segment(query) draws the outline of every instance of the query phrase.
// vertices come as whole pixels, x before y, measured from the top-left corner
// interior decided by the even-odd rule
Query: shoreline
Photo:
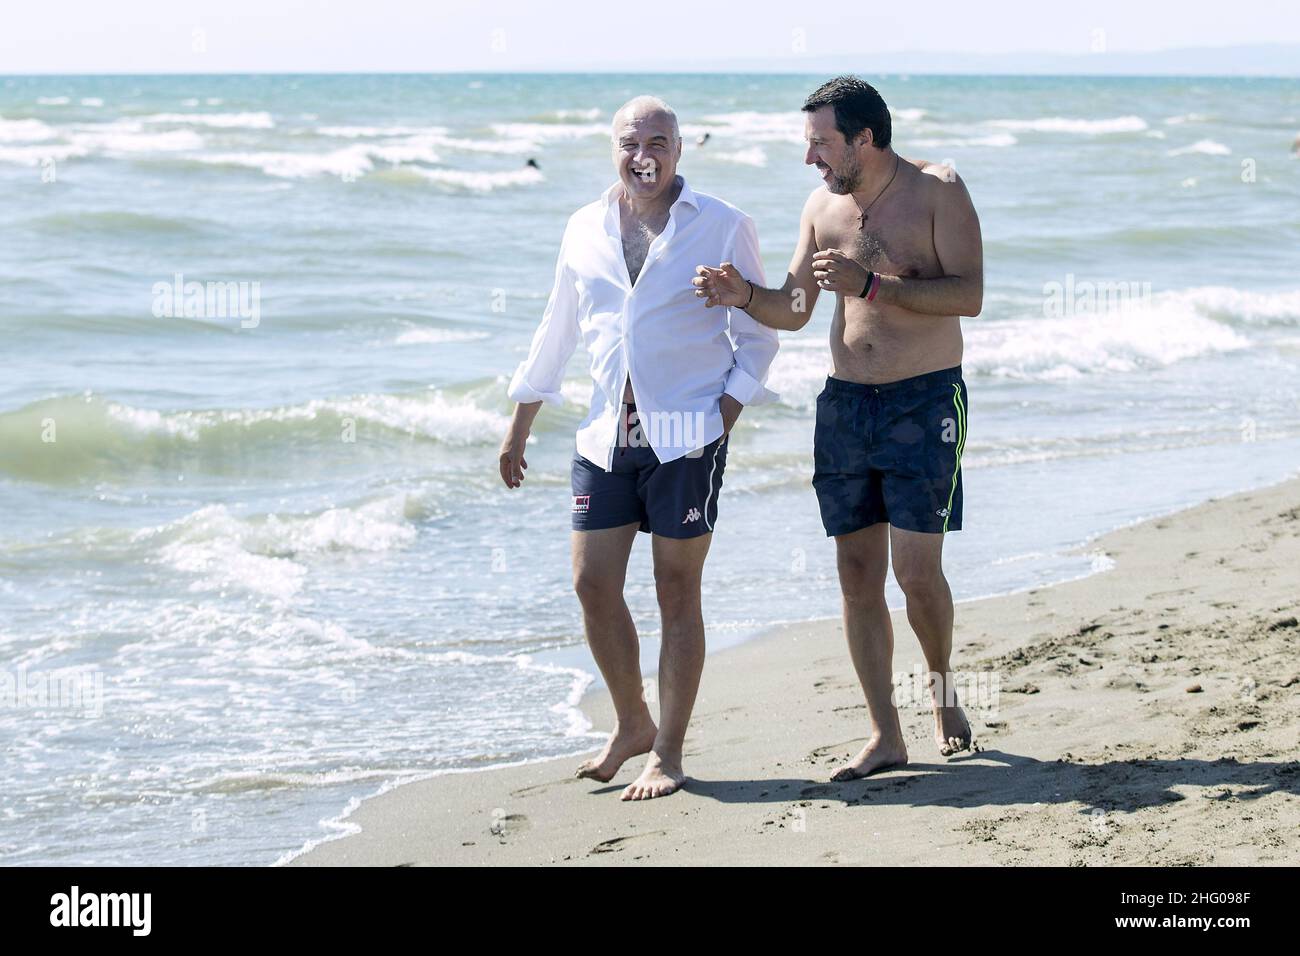
[[[535,759],[496,767],[437,771],[427,777],[403,781],[353,802],[327,825],[351,831],[344,836],[327,835],[278,860],[275,865],[610,862],[609,852],[632,861],[667,862],[665,852],[679,862],[739,862],[731,848],[706,841],[710,854],[681,859],[681,849],[666,832],[627,858],[623,844],[647,818],[700,816],[710,803],[731,804],[720,796],[722,790],[764,804],[791,803],[764,826],[804,834],[813,829],[808,813],[840,814],[871,800],[873,790],[890,790],[927,777],[960,777],[957,773],[932,773],[988,759],[987,739],[1000,737],[1009,724],[996,709],[987,713],[966,706],[976,732],[977,752],[943,762],[926,742],[926,713],[901,707],[912,764],[846,785],[826,784],[824,773],[804,771],[845,758],[864,740],[863,705],[837,618],[774,626],[709,656],[687,748],[687,771],[691,778],[684,793],[638,805],[622,804],[616,794],[640,769],[640,760],[630,760],[609,785],[570,778],[576,758],[597,749],[598,743],[567,756]],[[1206,538],[1200,523],[1206,512],[1268,509],[1267,501],[1291,502],[1292,513],[1300,515],[1300,479],[1292,479],[1158,514],[1085,539],[1075,551],[1101,550],[1111,559],[1110,567],[1054,584],[959,602],[954,647],[954,669],[966,669],[974,651],[1003,651],[993,672],[1004,676],[1020,668],[1015,654],[1024,650],[1024,627],[997,627],[1011,634],[988,633],[992,624],[1014,608],[1018,618],[1032,620],[1046,595],[1063,608],[1092,603],[1134,583],[1123,573],[1126,553],[1131,564],[1159,567],[1161,555],[1152,553],[1152,539],[1177,523],[1188,538]],[[815,662],[827,674],[813,683],[818,695],[832,691],[845,698],[834,711],[857,712],[856,736],[839,744],[815,745],[800,763],[801,778],[769,781],[710,782],[694,775],[707,772],[712,746],[730,719],[725,714],[749,711],[789,710],[792,716],[808,718],[806,703],[788,696],[810,669],[805,659],[797,675],[775,674],[767,658],[801,643],[826,656]],[[919,654],[903,611],[895,609],[896,671],[906,673]],[[613,716],[602,686],[584,692],[579,706],[594,727],[608,727]],[[784,764],[763,767],[761,734],[752,733],[724,742],[753,758],[740,761],[757,777]],[[634,832],[616,837],[606,850],[598,839],[584,852],[559,853],[558,846],[570,847],[568,831],[586,829],[593,838],[621,826]],[[1143,696],[1147,685],[1131,675],[1121,675],[1118,685],[1103,684],[1103,689]],[[1040,701],[1048,699],[1035,688],[1008,687],[1007,698]],[[1073,635],[1055,635],[1054,646],[1065,636],[1088,643],[1086,636],[1103,627],[1084,624]],[[1299,516],[1290,535],[1281,536],[1300,561]],[[546,836],[539,835],[539,816],[523,809],[544,810],[551,819]],[[1143,608],[1136,612],[1142,619],[1179,610]],[[854,797],[842,808],[830,809],[840,790]],[[902,852],[874,862],[917,862]],[[1112,811],[1094,807],[1089,816],[1095,822]],[[1281,798],[1294,800],[1296,776],[1290,776],[1291,788]],[[837,857],[803,862],[859,862]],[[1062,862],[1032,855],[1022,862]],[[733,705],[716,713],[719,696]],[[972,639],[972,630],[982,627],[984,640]],[[1293,846],[1283,858],[1292,862],[1298,858]],[[1221,591],[1226,571],[1213,582]],[[1075,758],[1067,751],[1063,764],[1070,766]],[[1252,617],[1276,611],[1256,608]],[[757,686],[769,690],[766,695],[749,691]],[[837,736],[828,726],[821,735]],[[1242,529],[1259,534],[1259,526]],[[1189,618],[1180,627],[1198,624]],[[1300,819],[1291,803],[1292,819]]]

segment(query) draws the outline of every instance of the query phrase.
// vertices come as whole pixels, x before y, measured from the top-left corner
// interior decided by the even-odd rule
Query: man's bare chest
[[[841,207],[828,211],[814,227],[819,249],[837,248],[849,255],[865,268],[885,274],[912,277],[933,277],[943,273],[933,244],[931,216],[929,210],[905,205],[891,208],[887,214],[870,213],[865,224],[860,220],[857,207],[849,200],[849,208]]]
[[[622,228],[622,243],[624,259],[628,270],[630,281],[635,283],[643,266],[650,247],[666,225],[652,222],[632,221],[624,224]]]

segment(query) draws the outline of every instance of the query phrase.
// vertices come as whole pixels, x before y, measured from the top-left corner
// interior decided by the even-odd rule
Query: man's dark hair
[[[891,117],[888,108],[879,92],[864,80],[852,75],[841,75],[825,83],[809,96],[801,109],[806,112],[813,112],[822,107],[831,106],[834,112],[836,127],[850,144],[865,128],[872,130],[874,147],[884,149],[890,145],[892,134]]]

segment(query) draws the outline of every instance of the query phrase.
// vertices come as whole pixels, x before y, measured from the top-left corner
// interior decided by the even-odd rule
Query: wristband
[[[869,302],[874,301],[880,287],[881,282],[880,275],[872,272],[869,295],[866,297]]]
[[[866,298],[876,278],[876,274],[868,269],[867,275],[867,279],[862,292],[858,294],[858,297]]]
[[[752,303],[754,295],[755,288],[751,280],[746,280],[749,285],[751,290],[749,299],[745,305],[740,308],[745,311]]]

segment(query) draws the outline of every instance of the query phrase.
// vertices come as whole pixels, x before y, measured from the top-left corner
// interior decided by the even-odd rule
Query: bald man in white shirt
[[[692,281],[699,261],[732,261],[747,274],[763,275],[754,221],[727,202],[692,190],[676,171],[683,146],[675,113],[657,97],[636,97],[615,113],[612,130],[617,182],[569,219],[557,261],[554,286],[528,356],[515,372],[507,394],[517,403],[499,458],[501,480],[512,489],[524,481],[525,444],[542,402],[563,403],[560,388],[569,359],[580,340],[588,353],[594,386],[590,412],[579,427],[571,472],[573,573],[588,643],[610,691],[617,714],[615,727],[602,753],[578,767],[577,776],[609,782],[628,758],[648,753],[643,771],[622,793],[622,800],[646,799],[673,794],[685,781],[681,753],[705,658],[700,579],[717,513],[728,435],[744,406],[776,399],[763,383],[778,346],[777,335],[738,309],[711,310],[695,296]],[[650,533],[662,637],[658,676],[660,721],[657,727],[644,698],[636,627],[622,595],[627,564],[638,531]]]

